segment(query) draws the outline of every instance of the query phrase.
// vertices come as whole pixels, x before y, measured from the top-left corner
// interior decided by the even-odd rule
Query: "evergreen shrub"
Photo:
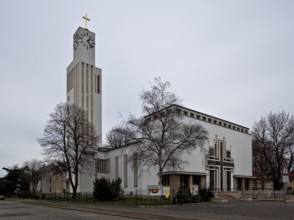
[[[115,199],[120,197],[122,189],[121,188],[121,180],[122,179],[118,178],[115,180],[110,181],[102,177],[103,178],[95,180],[94,185],[94,189],[93,194],[96,199],[102,201],[111,201]]]
[[[191,197],[192,199],[191,193],[188,187],[181,186],[179,190],[176,195],[176,203],[183,204],[191,202]]]

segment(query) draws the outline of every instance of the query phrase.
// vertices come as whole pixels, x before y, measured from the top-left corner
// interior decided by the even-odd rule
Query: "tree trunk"
[[[73,189],[73,193],[72,198],[75,199],[76,199],[77,189],[76,185]]]
[[[273,186],[274,190],[280,190],[281,188],[281,184],[280,179],[274,179],[273,182]]]

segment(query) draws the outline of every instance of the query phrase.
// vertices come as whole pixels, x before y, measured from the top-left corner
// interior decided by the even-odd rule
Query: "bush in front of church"
[[[120,197],[122,189],[121,188],[121,179],[119,178],[110,182],[110,181],[102,177],[101,179],[97,179],[94,183],[94,189],[93,194],[96,199],[102,201],[111,201],[115,199]]]
[[[183,186],[182,185],[176,195],[175,200],[176,198],[176,203],[181,204],[181,205],[187,203],[191,202],[191,197],[192,199],[191,193],[188,187]]]
[[[210,202],[214,195],[211,189],[209,188],[210,189],[204,188],[200,188],[199,191],[199,201],[202,202]]]
[[[198,194],[196,195],[192,195],[189,188],[182,185],[176,195],[174,203],[177,204],[193,203],[202,202],[210,202],[214,195],[211,189],[204,188],[200,188]]]

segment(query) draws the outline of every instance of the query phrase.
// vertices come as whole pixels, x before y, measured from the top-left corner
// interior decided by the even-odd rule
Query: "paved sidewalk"
[[[237,201],[226,203],[209,203],[187,204],[182,206],[176,205],[170,206],[148,207],[123,206],[79,203],[71,202],[63,202],[39,200],[30,200],[30,204],[35,203],[45,203],[55,205],[60,205],[61,208],[71,210],[104,214],[116,216],[121,216],[136,219],[167,219],[172,220],[177,219],[214,220],[218,219],[221,220],[234,220],[236,219],[241,220],[282,219],[294,219],[294,202],[288,202],[285,209],[285,202],[261,201],[255,201],[251,202]]]

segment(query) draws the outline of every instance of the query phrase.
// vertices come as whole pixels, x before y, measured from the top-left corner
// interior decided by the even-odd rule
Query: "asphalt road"
[[[104,220],[112,220],[116,219],[121,220],[126,220],[130,218],[124,217],[109,215],[103,215],[103,214],[87,212],[70,210],[55,208],[46,207],[20,203],[16,201],[0,201],[0,219],[15,220],[54,220],[82,220],[80,219],[91,220],[95,219]]]
[[[70,202],[42,201],[35,200],[28,201],[21,200],[17,201],[0,201],[0,219],[21,219],[19,220],[28,219],[85,219],[137,219],[176,220],[180,219],[215,220],[294,220],[294,201],[288,202],[286,208],[284,202],[280,201],[254,201],[250,202],[242,201],[235,201],[227,203],[208,203],[188,204],[181,206],[177,205],[153,207],[142,207],[109,205],[74,203]],[[52,205],[60,208],[55,208],[40,206],[42,204],[48,206]],[[35,203],[35,205],[27,204],[28,203]]]

